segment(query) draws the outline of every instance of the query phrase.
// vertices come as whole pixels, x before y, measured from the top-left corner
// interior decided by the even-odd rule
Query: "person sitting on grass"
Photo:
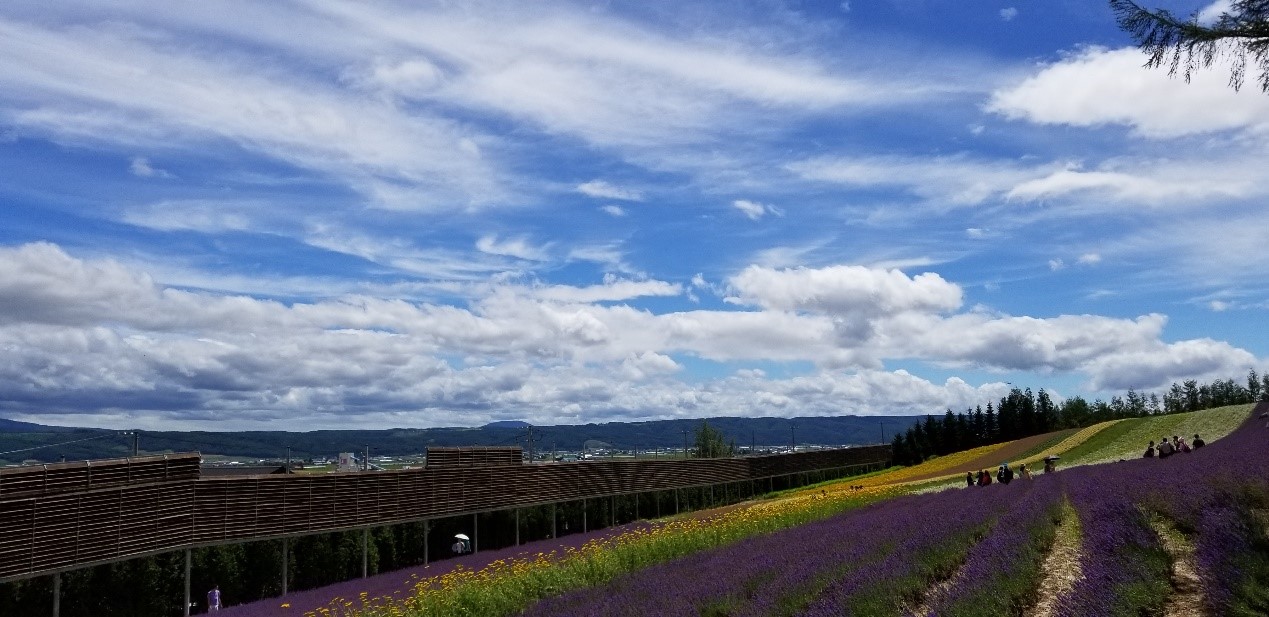
[[[1172,455],[1175,451],[1174,445],[1170,443],[1165,435],[1158,447],[1158,457],[1161,459],[1165,459]]]
[[[1193,448],[1196,450],[1206,445],[1205,441],[1197,434],[1195,434],[1192,444]]]
[[[1003,484],[1009,484],[1012,480],[1014,476],[1013,472],[1006,463],[1001,465],[997,473],[997,481]]]
[[[1155,443],[1152,439],[1149,443],[1147,448],[1144,453],[1143,458],[1154,458],[1156,455]]]
[[[1019,466],[1019,470],[1018,472],[1022,479],[1028,480],[1032,480],[1032,474],[1025,463]]]

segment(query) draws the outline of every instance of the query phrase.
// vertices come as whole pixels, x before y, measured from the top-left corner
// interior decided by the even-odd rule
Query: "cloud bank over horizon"
[[[856,266],[786,269],[747,267],[726,283],[757,310],[650,311],[625,303],[640,298],[683,294],[682,288],[662,281],[610,280],[588,288],[544,287],[511,282],[483,289],[466,307],[352,295],[311,302],[289,302],[166,286],[114,260],[74,258],[53,244],[35,243],[0,250],[0,343],[8,354],[0,376],[5,411],[20,418],[54,417],[68,423],[91,423],[100,415],[188,426],[249,425],[303,417],[306,425],[439,426],[519,417],[539,424],[733,415],[895,414],[982,404],[1007,388],[1000,379],[974,386],[955,376],[938,383],[885,364],[906,358],[995,371],[1070,372],[1082,375],[1094,389],[1152,389],[1195,375],[1219,377],[1265,363],[1247,351],[1210,339],[1164,342],[1165,317],[1154,313],[1127,320],[1079,314],[1043,318],[1017,317],[962,307],[960,287],[930,272],[910,277],[900,271]],[[776,377],[756,368],[740,368],[711,379],[684,376],[684,362],[765,363],[774,359],[813,366],[798,376]]]

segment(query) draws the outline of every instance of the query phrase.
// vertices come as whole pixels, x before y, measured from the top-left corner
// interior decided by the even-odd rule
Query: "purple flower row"
[[[661,564],[597,588],[576,591],[540,602],[528,609],[526,616],[613,615],[696,615],[713,612],[740,615],[761,615],[802,610],[812,600],[831,613],[834,602],[849,601],[853,593],[870,591],[867,581],[894,580],[899,572],[917,576],[923,586],[925,577],[951,574],[947,572],[925,572],[929,555],[957,545],[948,559],[958,562],[971,538],[979,536],[1000,513],[1029,493],[1021,483],[988,494],[982,491],[949,491],[934,495],[900,497],[821,521],[742,541],[734,545]],[[837,588],[831,599],[821,601],[823,588]]]
[[[1252,421],[1231,435],[1187,457],[1139,460],[1073,469],[989,490],[959,490],[893,499],[823,521],[743,541],[735,545],[658,565],[597,588],[575,591],[531,606],[525,615],[682,615],[723,614],[746,616],[782,614],[833,615],[891,612],[918,603],[932,581],[947,579],[957,567],[962,568],[952,585],[931,602],[930,615],[1016,615],[1033,601],[1044,549],[1052,538],[1054,512],[1063,496],[1068,494],[1084,528],[1081,563],[1083,578],[1058,605],[1059,614],[1070,616],[1133,615],[1158,611],[1169,595],[1169,558],[1149,520],[1154,512],[1196,536],[1198,564],[1204,578],[1209,613],[1226,615],[1246,574],[1239,571],[1256,537],[1236,496],[1253,489],[1269,495],[1269,432]]]
[[[1050,546],[1054,535],[1062,491],[1058,489],[1063,476],[1050,474],[1036,479],[1034,483],[1026,483],[1028,492],[989,533],[969,551],[966,560],[951,585],[926,603],[929,610],[922,616],[993,615],[1021,614],[1024,609],[1033,603],[1045,550]]]
[[[1254,549],[1253,531],[1246,523],[1246,506],[1240,503],[1239,495],[1269,491],[1269,432],[1251,419],[1229,436],[1188,456],[1165,460],[1143,459],[1108,465],[1084,467],[1065,472],[1072,502],[1079,513],[1084,531],[1081,565],[1083,578],[1059,605],[1058,614],[1072,617],[1147,614],[1161,611],[1171,589],[1169,579],[1170,560],[1148,518],[1157,514],[1165,523],[1194,536],[1197,547],[1196,561],[1204,584],[1204,596],[1209,614],[1228,614],[1247,573],[1240,566]]]

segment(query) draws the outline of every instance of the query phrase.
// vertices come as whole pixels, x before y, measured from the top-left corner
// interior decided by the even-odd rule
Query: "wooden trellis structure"
[[[0,469],[0,582],[51,574],[92,565],[193,547],[291,537],[579,500],[763,479],[801,473],[888,462],[889,446],[872,446],[742,458],[716,459],[602,461],[484,466],[440,466],[398,471],[232,477],[199,477],[198,454],[177,455]]]

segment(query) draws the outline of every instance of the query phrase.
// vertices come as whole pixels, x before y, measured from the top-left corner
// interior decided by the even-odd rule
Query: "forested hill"
[[[369,444],[373,456],[418,454],[428,446],[515,445],[526,447],[527,429],[505,421],[478,428],[448,428],[369,430],[209,432],[140,431],[139,441],[141,454],[196,451],[206,454],[275,459],[285,457],[289,445],[294,458],[333,457],[339,452],[360,451]],[[901,416],[879,417],[838,416],[794,418],[711,418],[706,421],[738,446],[788,446],[794,439],[798,445],[857,445],[881,443],[884,431],[885,442],[925,416]],[[0,422],[0,465],[28,460],[47,462],[128,456],[131,452],[133,438],[122,430],[80,429]],[[701,419],[533,427],[534,448],[538,451],[577,451],[610,447],[623,450],[684,447],[685,430],[689,440],[702,423]],[[34,450],[29,448],[59,444]]]

